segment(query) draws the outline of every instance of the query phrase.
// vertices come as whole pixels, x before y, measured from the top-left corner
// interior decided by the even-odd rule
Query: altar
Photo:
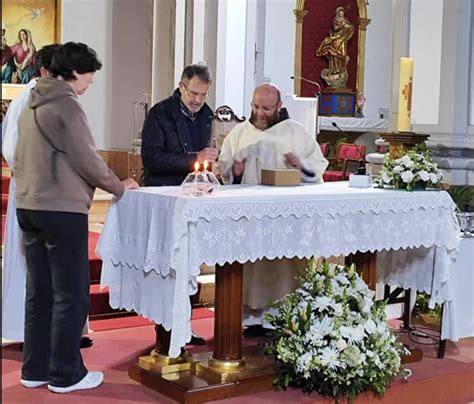
[[[171,331],[169,355],[176,358],[191,337],[190,321],[191,309],[188,296],[196,292],[200,264],[227,266],[216,270],[216,290],[220,279],[231,263],[242,263],[262,258],[346,256],[358,252],[375,252],[425,247],[429,253],[426,257],[432,265],[428,265],[423,283],[429,285],[434,304],[451,300],[450,273],[452,262],[457,253],[459,228],[454,214],[455,205],[445,191],[429,191],[411,192],[373,188],[365,189],[349,188],[347,181],[314,185],[307,184],[295,187],[245,186],[223,186],[214,193],[203,197],[184,195],[179,187],[152,187],[126,192],[120,200],[111,205],[98,246],[98,252],[103,260],[101,287],[109,287],[111,307],[134,311]],[[233,320],[235,347],[239,356],[241,310],[237,308]],[[217,347],[222,334],[220,330],[214,341]]]

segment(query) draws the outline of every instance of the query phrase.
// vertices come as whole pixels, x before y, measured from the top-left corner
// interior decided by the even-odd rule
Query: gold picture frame
[[[24,86],[31,78],[34,53],[46,45],[61,42],[61,0],[2,0],[2,100],[12,100],[22,92]],[[29,63],[22,65],[22,61],[14,60],[14,53],[22,40],[28,45],[28,50],[23,52],[18,58]],[[3,50],[8,46],[8,51]]]

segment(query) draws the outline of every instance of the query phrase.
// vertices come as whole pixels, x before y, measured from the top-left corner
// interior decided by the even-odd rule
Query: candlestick
[[[399,100],[398,111],[397,130],[400,132],[411,132],[411,117],[413,82],[413,76],[414,58],[404,58],[403,56],[400,60],[400,69]]]

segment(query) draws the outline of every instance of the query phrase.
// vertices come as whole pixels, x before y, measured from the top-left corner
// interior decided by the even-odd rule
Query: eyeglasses
[[[194,98],[202,98],[204,99],[208,97],[208,93],[202,93],[196,92],[192,90],[189,89],[187,85],[183,82],[181,82],[184,87],[189,95],[193,97]]]
[[[269,106],[264,106],[262,107],[257,105],[253,102],[250,103],[250,104],[253,110],[257,111],[260,110],[264,112],[262,113],[268,114],[272,113],[278,105],[279,103],[278,101],[275,105],[268,107]]]

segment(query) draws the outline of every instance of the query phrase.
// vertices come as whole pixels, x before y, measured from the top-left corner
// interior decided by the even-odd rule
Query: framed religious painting
[[[36,52],[44,46],[50,44],[60,42],[61,0],[2,0],[2,116],[4,111],[4,104],[16,97],[23,90],[23,86],[33,78]]]

